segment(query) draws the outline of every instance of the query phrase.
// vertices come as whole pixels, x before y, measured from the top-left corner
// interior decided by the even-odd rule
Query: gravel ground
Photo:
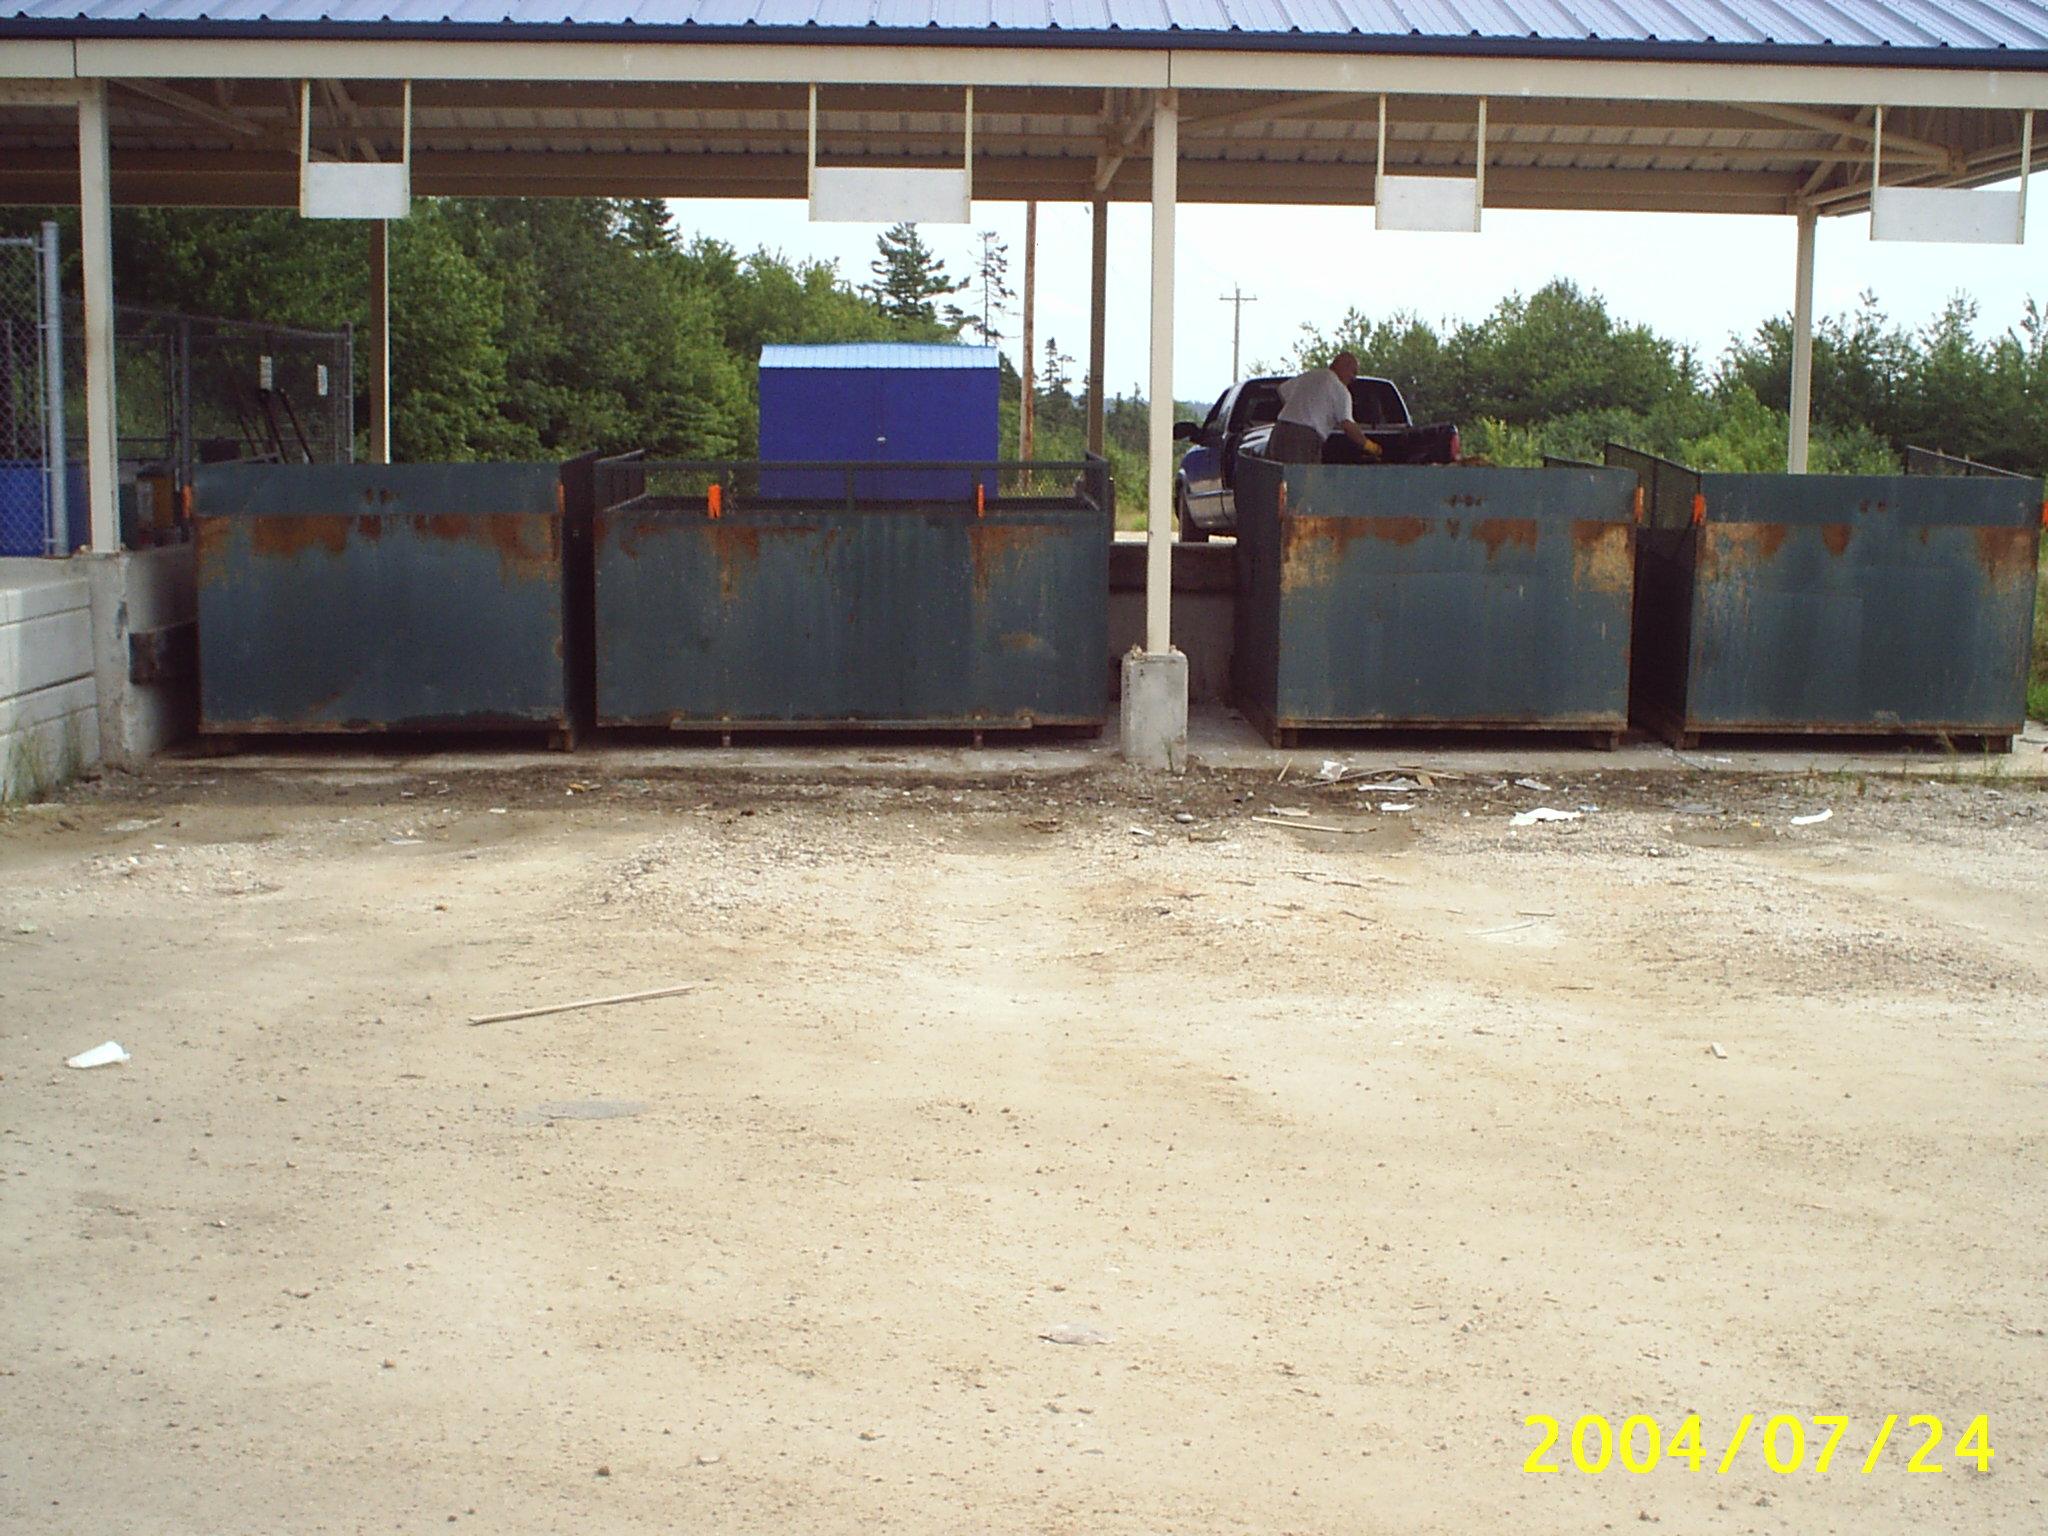
[[[1516,771],[1320,785],[1244,773],[950,776],[821,767],[819,774],[357,771],[312,762],[287,770],[175,762],[0,817],[0,1527],[11,1532],[856,1532],[1574,1532],[1655,1524],[1689,1532],[2037,1532],[2048,1492],[2048,1200],[2043,1193],[2048,795],[2039,781],[1577,772],[1525,789]],[[1571,1429],[1584,1414],[1702,1425],[1703,1465],[1577,1471]],[[686,982],[686,995],[472,1027],[470,1015]],[[1762,1438],[1773,1415],[1803,1421],[1800,1470],[1771,1471]],[[133,1061],[75,1072],[64,1058],[111,1037]],[[1981,1414],[1996,1454],[1982,1472],[1954,1446]],[[1827,1413],[1850,1421],[1831,1469],[1816,1471]],[[1938,1476],[1906,1470],[1939,1415]],[[1539,1414],[1563,1426],[1538,1473]],[[1577,819],[1512,827],[1539,805]],[[1860,1470],[1887,1414],[1891,1448]]]

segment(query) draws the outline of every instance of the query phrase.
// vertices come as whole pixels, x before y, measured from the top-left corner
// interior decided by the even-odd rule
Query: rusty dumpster
[[[1999,473],[1862,476],[1703,473],[1613,447],[1608,461],[1642,473],[1648,520],[1639,540],[1633,712],[1638,723],[1680,744],[1716,733],[1826,733],[1964,737],[1998,742],[2022,730],[2042,493],[2041,481]]]
[[[1587,730],[1611,742],[1626,724],[1635,523],[1633,475],[1599,466],[1514,469],[1484,467],[1280,465],[1249,456],[1241,462],[1234,697],[1252,723],[1281,745],[1301,729],[1378,727]]]
[[[620,464],[610,474],[593,524],[597,724],[727,732],[750,728],[1101,728],[1107,708],[1103,679],[1113,503],[1105,462],[1055,465],[891,464],[894,491],[915,490],[918,473],[931,470],[934,495],[873,495],[871,464],[806,463],[793,466]],[[797,494],[820,486],[844,488],[836,495]]]
[[[202,731],[217,734],[364,732],[437,729],[572,730],[564,594],[572,582],[555,464],[219,465],[203,467],[195,482]]]

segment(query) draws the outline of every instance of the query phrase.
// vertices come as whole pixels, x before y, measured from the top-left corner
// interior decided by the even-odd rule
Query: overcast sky
[[[1238,287],[1258,300],[1243,306],[1244,363],[1281,361],[1306,323],[1332,327],[1350,306],[1377,316],[1406,308],[1433,322],[1478,317],[1504,297],[1564,275],[1605,296],[1613,313],[1693,346],[1711,363],[1734,333],[1749,334],[1764,318],[1791,310],[1795,230],[1793,219],[1727,215],[1669,215],[1487,211],[1479,236],[1375,232],[1368,210],[1187,205],[1178,210],[1175,391],[1178,398],[1207,401],[1229,383],[1232,307],[1218,299]],[[1849,310],[1868,289],[1892,319],[1917,325],[1931,318],[1954,292],[1966,291],[1980,302],[1980,334],[2016,326],[2028,296],[2048,306],[2048,174],[2036,173],[2030,191],[2030,231],[2024,248],[1870,242],[1862,214],[1820,221],[1815,310],[1822,315]],[[802,201],[698,200],[671,204],[680,231],[709,233],[747,250],[764,245],[794,257],[834,258],[849,281],[868,280],[878,226],[810,223]],[[1147,369],[1149,207],[1112,204],[1106,375],[1112,392],[1141,392]],[[1085,204],[1044,204],[1039,209],[1038,332],[1086,364],[1090,216]],[[982,201],[969,226],[922,225],[922,234],[954,275],[970,272],[979,246],[974,231],[993,228],[1010,247],[1012,287],[1022,292],[1024,205]],[[1013,360],[1020,323],[1014,313],[1003,327]]]

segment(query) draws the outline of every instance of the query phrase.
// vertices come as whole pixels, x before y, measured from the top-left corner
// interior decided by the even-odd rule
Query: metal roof
[[[535,38],[620,36],[809,41],[834,38],[1039,46],[1333,46],[1352,51],[1457,51],[1684,57],[1880,56],[1902,63],[1929,56],[2048,54],[2048,0],[0,0],[0,32],[58,34],[413,36],[479,34]]]
[[[998,348],[942,344],[893,343],[811,344],[807,345],[773,344],[762,347],[760,367],[766,369],[993,369],[998,367]]]

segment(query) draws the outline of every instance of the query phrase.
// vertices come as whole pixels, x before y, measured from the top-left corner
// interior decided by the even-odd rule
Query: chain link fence
[[[122,543],[130,548],[184,538],[182,489],[190,486],[199,464],[225,461],[324,464],[355,460],[352,330],[314,330],[115,306],[115,379]],[[75,300],[57,301],[51,289],[56,254],[52,230],[48,250],[35,238],[0,238],[0,556],[62,555],[90,541],[84,462],[87,435],[82,306]],[[51,330],[57,331],[62,366],[52,366]],[[56,459],[65,461],[61,477],[49,473]]]
[[[0,556],[41,556],[52,548],[49,512],[48,437],[49,413],[44,324],[41,242],[30,238],[0,238]]]
[[[354,460],[353,341],[350,330],[317,331],[117,306],[116,337],[120,454],[125,464],[188,485],[198,464],[228,460],[280,463],[346,463]],[[74,354],[80,326],[68,326]]]

